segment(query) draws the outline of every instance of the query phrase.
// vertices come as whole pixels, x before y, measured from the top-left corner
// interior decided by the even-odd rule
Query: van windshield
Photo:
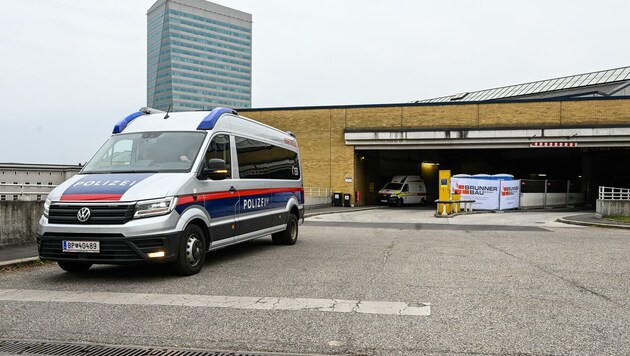
[[[385,185],[383,189],[392,190],[399,190],[401,189],[403,185],[400,183],[394,183],[390,182]]]
[[[128,173],[145,172],[186,172],[190,171],[205,136],[205,132],[146,132],[140,133],[121,134],[111,137],[99,150],[80,173],[111,173],[124,172]]]

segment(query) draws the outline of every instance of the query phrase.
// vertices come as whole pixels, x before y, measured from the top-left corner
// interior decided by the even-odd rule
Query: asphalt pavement
[[[540,209],[536,210],[521,210],[498,212],[477,212],[473,214],[463,214],[449,218],[451,225],[463,220],[474,229],[483,230],[483,222],[492,221],[497,221],[497,219],[489,219],[490,214],[507,214],[509,222],[517,226],[527,225],[528,218],[533,214],[553,215],[559,222],[576,225],[615,228],[630,229],[630,223],[618,222],[596,217],[593,211],[586,212],[574,209]],[[452,229],[457,227],[445,227],[445,223],[436,217],[433,213],[433,209],[429,207],[406,207],[397,209],[401,212],[399,220],[407,219],[403,222],[418,229],[436,227],[444,229]],[[3,266],[33,261],[37,260],[37,247],[35,243],[22,245],[4,246],[0,247],[0,266]],[[350,207],[334,207],[319,207],[312,209],[306,209],[305,216],[307,218],[323,215],[353,213],[362,211],[379,209],[383,211],[391,211],[395,208],[380,206]],[[387,227],[386,221],[378,220],[355,222],[351,226],[366,227]],[[508,226],[505,221],[501,221],[501,225]],[[535,230],[536,223],[531,224]],[[514,228],[504,227],[509,230]],[[516,229],[525,229],[521,227]]]
[[[233,352],[244,349],[249,354],[276,353],[342,355],[613,355],[630,354],[630,305],[627,297],[630,293],[630,231],[576,226],[556,221],[564,216],[581,215],[575,212],[530,212],[464,215],[448,219],[431,219],[432,209],[388,208],[355,211],[349,209],[336,213],[310,216],[300,228],[299,240],[295,246],[274,246],[269,238],[212,252],[200,274],[188,277],[174,276],[166,266],[95,266],[83,274],[68,274],[53,264],[38,264],[28,268],[2,270],[0,277],[0,341],[5,340],[41,340],[112,345],[140,345],[157,348],[187,348]],[[381,226],[360,225],[370,222]],[[410,216],[419,219],[410,224]]]

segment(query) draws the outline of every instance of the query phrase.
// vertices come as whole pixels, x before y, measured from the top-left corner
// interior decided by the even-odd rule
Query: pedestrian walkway
[[[620,222],[609,220],[605,218],[596,218],[594,211],[578,214],[574,211],[566,211],[567,216],[558,219],[557,221],[567,224],[587,226],[603,227],[625,229],[630,229],[630,223]],[[20,263],[34,261],[38,259],[38,253],[36,244],[32,244],[0,247],[0,267]],[[386,209],[386,207],[372,206],[367,206],[363,207],[320,207],[311,209],[305,208],[305,217],[310,218],[320,215],[348,213],[377,209]],[[424,209],[426,217],[414,222],[417,224],[428,224],[437,222],[433,216],[433,210]],[[509,214],[526,214],[529,212],[519,211],[513,211]],[[407,213],[413,213],[413,208],[402,208]],[[454,217],[451,223],[456,223],[458,217]],[[474,217],[466,217],[469,219]]]
[[[576,225],[604,227],[613,228],[630,229],[630,223],[623,222],[611,220],[604,218],[597,218],[594,212],[586,213],[564,217],[557,220],[560,222]]]
[[[0,247],[0,267],[8,265],[37,260],[38,253],[36,244],[34,242],[33,244],[19,245],[8,246]]]

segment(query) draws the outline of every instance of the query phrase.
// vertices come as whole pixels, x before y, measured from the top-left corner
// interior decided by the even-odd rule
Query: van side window
[[[409,186],[406,184],[405,184],[402,189],[402,192],[408,192],[409,190]]]
[[[277,146],[252,139],[239,137],[235,137],[239,167],[240,179],[277,179],[298,180],[300,177],[299,160],[296,152]]]
[[[221,159],[225,161],[228,169],[228,177],[231,178],[231,165],[230,144],[229,135],[220,134],[214,137],[211,141],[205,154],[204,165],[211,159],[216,158]]]

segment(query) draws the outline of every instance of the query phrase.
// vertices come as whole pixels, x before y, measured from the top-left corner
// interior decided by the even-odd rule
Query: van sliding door
[[[231,157],[230,144],[230,139],[229,135],[223,134],[217,134],[211,141],[204,158],[204,165],[211,159],[220,159],[225,161],[228,169],[228,178],[223,180],[215,180],[207,179],[200,182],[201,187],[197,190],[203,193],[204,206],[211,218],[211,227],[213,246],[216,246],[232,242],[234,237],[235,229],[235,216],[239,202],[239,195],[237,187],[237,180],[233,178],[235,174]]]
[[[240,196],[240,202],[237,209],[236,228],[236,236],[246,238],[272,226],[270,216],[273,212],[271,210],[271,189],[269,163],[272,158],[269,154],[274,146],[254,139],[236,136],[235,141],[237,156],[239,177],[240,177],[238,189]]]

